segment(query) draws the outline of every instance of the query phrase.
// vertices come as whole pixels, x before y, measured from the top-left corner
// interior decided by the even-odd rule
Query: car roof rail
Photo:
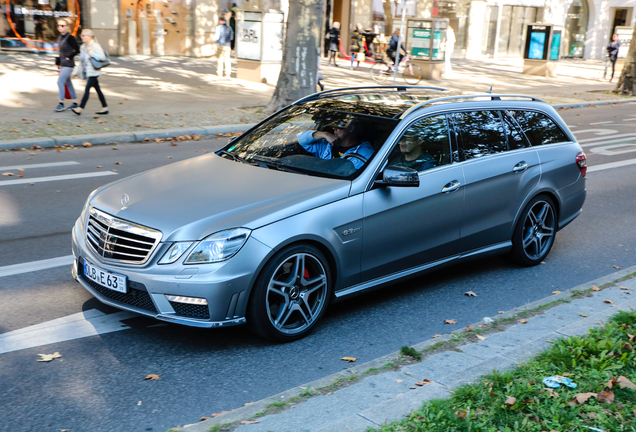
[[[430,105],[442,102],[451,101],[480,98],[489,98],[493,101],[502,101],[501,97],[510,98],[526,99],[532,101],[545,103],[544,100],[531,96],[523,95],[518,95],[496,94],[487,93],[485,94],[462,95],[456,96],[451,96],[424,101],[413,106],[401,114],[398,118],[402,119],[412,112]]]
[[[347,92],[357,90],[384,90],[393,89],[397,91],[418,90],[425,90],[448,91],[448,89],[439,87],[425,86],[399,86],[370,86],[350,87],[327,90],[312,94],[293,102],[292,105],[295,105],[314,100],[322,99],[323,95],[342,92]]]

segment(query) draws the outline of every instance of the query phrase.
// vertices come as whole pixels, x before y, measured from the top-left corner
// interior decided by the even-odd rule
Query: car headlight
[[[170,247],[159,261],[158,264],[169,264],[173,263],[178,260],[187,249],[191,246],[193,242],[176,242]]]
[[[243,228],[236,228],[215,233],[209,236],[196,245],[185,261],[186,264],[198,264],[219,262],[230,258],[238,252],[247,240],[251,232],[250,230]]]

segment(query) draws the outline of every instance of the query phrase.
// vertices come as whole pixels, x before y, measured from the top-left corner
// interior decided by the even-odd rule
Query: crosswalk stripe
[[[6,277],[26,273],[54,268],[72,264],[74,259],[73,255],[72,255],[37,261],[0,267],[0,277]]]
[[[52,176],[33,178],[22,178],[14,180],[8,180],[0,181],[0,186],[5,186],[21,184],[30,183],[45,182],[66,180],[70,180],[74,179],[96,177],[112,175],[117,175],[116,172],[103,172],[93,172],[76,174],[68,175]]]
[[[67,161],[65,162],[44,163],[38,164],[31,164],[19,165],[0,167],[0,170],[4,171],[20,169],[45,168],[63,166],[75,165],[79,165],[79,162],[71,161]]]

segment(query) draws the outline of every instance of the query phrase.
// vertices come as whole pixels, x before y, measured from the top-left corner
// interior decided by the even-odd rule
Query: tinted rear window
[[[459,148],[464,160],[481,157],[486,155],[507,151],[506,137],[504,131],[498,112],[494,111],[470,111],[468,112],[460,112],[451,114],[460,139]]]
[[[571,141],[567,136],[553,120],[546,115],[542,113],[531,111],[511,110],[507,113],[515,119],[530,142],[532,146],[536,146]]]

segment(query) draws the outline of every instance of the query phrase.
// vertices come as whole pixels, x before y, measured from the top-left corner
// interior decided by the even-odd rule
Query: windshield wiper
[[[254,161],[260,164],[262,164],[271,169],[274,169],[282,171],[294,173],[306,174],[301,172],[291,169],[283,163],[274,159],[255,155],[250,158],[250,161]]]
[[[229,156],[232,159],[239,162],[248,164],[252,165],[256,165],[255,164],[233,153],[231,153],[225,150],[219,150],[219,153]]]

